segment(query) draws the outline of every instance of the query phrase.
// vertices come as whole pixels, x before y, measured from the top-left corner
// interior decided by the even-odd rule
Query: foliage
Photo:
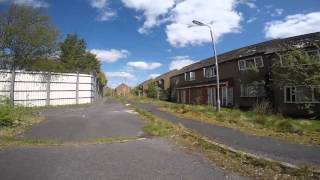
[[[61,51],[60,60],[63,66],[65,71],[72,72],[92,73],[94,72],[99,73],[100,71],[100,63],[96,57],[96,56],[86,51],[86,43],[84,39],[80,39],[77,35],[73,34],[69,34],[64,41],[60,46]],[[103,83],[103,79],[101,79],[102,81]],[[101,77],[99,78],[102,78],[102,74]]]
[[[29,68],[33,61],[41,58],[46,59],[54,55],[57,49],[57,43],[58,31],[52,26],[49,18],[42,10],[28,6],[19,6],[13,4],[8,11],[4,12],[0,12],[0,50],[4,56],[5,62],[9,67],[13,67],[18,69],[22,69]]]
[[[157,98],[158,93],[157,86],[156,82],[153,80],[149,82],[147,92],[147,96],[150,98],[155,98],[153,99]]]
[[[266,101],[262,101],[262,102],[257,103],[254,108],[254,112],[256,112],[258,114],[268,114],[272,112],[272,107],[270,103],[271,102]]]
[[[4,99],[3,98],[0,102],[0,128],[3,127],[13,127],[21,124],[22,122],[23,124],[23,118],[24,116],[27,112],[27,108],[16,106],[11,105],[8,100]]]
[[[107,80],[105,74],[106,73],[100,72],[99,72],[97,76],[98,77],[98,81],[101,87],[103,87],[107,84]]]
[[[293,49],[282,55],[281,60],[277,59],[273,59],[272,72],[274,85],[278,87],[282,87],[286,85],[305,85],[303,86],[320,85],[320,65],[318,57],[308,56],[303,50],[297,49]]]
[[[252,111],[243,111],[236,109],[228,109],[222,108],[220,113],[217,113],[214,108],[210,106],[177,104],[165,102],[155,102],[162,106],[162,110],[167,111],[182,117],[193,120],[199,121],[211,124],[220,125],[232,128],[237,129],[246,133],[251,133],[257,135],[266,136],[270,136],[290,140],[295,142],[299,142],[315,144],[320,144],[320,121],[301,119],[297,120],[297,119],[286,118],[280,115],[268,114],[263,114],[265,109],[267,109],[268,105],[264,104],[262,109],[259,113]],[[154,101],[146,101],[150,103]]]

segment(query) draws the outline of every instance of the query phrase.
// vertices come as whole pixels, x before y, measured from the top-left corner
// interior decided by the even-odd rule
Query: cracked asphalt
[[[0,152],[0,167],[1,171],[0,176],[0,180],[55,180],[91,180],[119,179],[123,180],[128,179],[146,180],[175,179],[179,180],[184,179],[206,180],[235,179],[247,179],[231,173],[227,172],[213,164],[201,155],[194,153],[188,153],[180,150],[163,139],[155,138],[151,139],[139,139],[121,143],[109,143],[90,145],[86,144],[53,146],[45,146],[11,147]],[[107,102],[101,102],[89,106],[56,108],[44,110],[47,120],[35,126],[20,136],[24,138],[54,139],[66,142],[73,141],[81,141],[99,138],[128,137],[139,137],[142,133],[143,123],[139,116],[132,112],[125,106],[115,101],[108,100]]]

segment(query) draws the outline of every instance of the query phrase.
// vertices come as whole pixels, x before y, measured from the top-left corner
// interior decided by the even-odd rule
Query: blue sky
[[[116,87],[120,82],[125,82],[132,86],[153,76],[164,73],[175,68],[180,68],[193,62],[201,60],[212,56],[209,31],[203,27],[192,27],[191,21],[195,19],[200,20],[212,26],[216,36],[218,54],[248,45],[275,38],[280,38],[313,32],[320,31],[320,0],[0,0],[0,9],[7,8],[10,2],[44,8],[52,18],[53,23],[61,31],[61,40],[69,33],[76,33],[82,38],[86,39],[88,46],[88,51],[95,53],[102,63],[102,69],[106,72],[109,82],[109,86]]]

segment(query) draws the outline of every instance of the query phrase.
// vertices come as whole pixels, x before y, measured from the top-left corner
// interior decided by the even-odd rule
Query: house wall
[[[284,103],[284,89],[280,88],[266,89],[268,88],[272,78],[270,74],[272,65],[272,59],[279,58],[278,55],[273,53],[274,54],[257,54],[243,58],[239,58],[234,60],[221,63],[219,65],[220,82],[222,87],[227,86],[233,88],[233,107],[248,109],[253,107],[254,105],[263,100],[267,100],[272,102],[272,104],[278,112],[291,116],[298,117],[305,117],[311,113],[305,110],[305,104],[289,103]],[[186,81],[184,73],[178,75],[171,78],[172,94],[175,101],[181,103],[181,97],[178,98],[177,96],[182,89],[186,91],[186,104],[208,104],[208,94],[207,89],[212,87],[216,87],[216,77],[208,78],[204,77],[203,67],[197,69],[191,71],[194,71],[196,75],[196,79],[193,81]],[[241,91],[240,84],[248,81],[257,80],[265,82],[266,95],[263,97],[241,97]],[[259,69],[259,73],[255,74],[251,77],[248,78],[248,71],[240,71],[239,68],[238,62],[243,59],[247,59],[251,57],[256,57],[260,55],[263,59],[264,67]],[[311,104],[316,111],[320,111],[320,103],[316,104]],[[175,85],[174,79],[179,79],[179,83]],[[319,114],[320,112],[315,112]]]

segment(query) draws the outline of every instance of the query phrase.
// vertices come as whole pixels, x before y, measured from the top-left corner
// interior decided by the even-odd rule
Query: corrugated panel
[[[79,99],[79,104],[84,104],[91,103],[91,98],[83,98]]]
[[[79,91],[79,97],[91,97],[91,91]]]
[[[75,100],[76,96],[76,91],[57,91],[55,92],[50,92],[50,99],[54,99],[69,98],[74,98]]]
[[[79,84],[79,90],[86,90],[90,91],[91,89],[91,84]]]
[[[33,92],[29,91],[31,92],[15,92],[14,95],[14,100],[37,100],[46,99],[47,93],[45,92]]]
[[[75,91],[76,89],[76,84],[72,84],[60,83],[51,83],[50,86],[50,90],[54,91],[59,90],[59,91],[64,90],[66,91],[73,90]]]
[[[69,82],[73,83],[76,83],[77,79],[77,75],[72,75],[68,76],[64,75],[52,75],[51,78],[51,82],[56,82],[71,83]]]
[[[84,83],[91,83],[92,81],[92,77],[90,76],[81,76],[83,75],[79,76],[79,82]]]
[[[15,82],[15,88],[14,86],[15,91],[45,91],[47,87],[47,83],[42,83],[26,82]]]

